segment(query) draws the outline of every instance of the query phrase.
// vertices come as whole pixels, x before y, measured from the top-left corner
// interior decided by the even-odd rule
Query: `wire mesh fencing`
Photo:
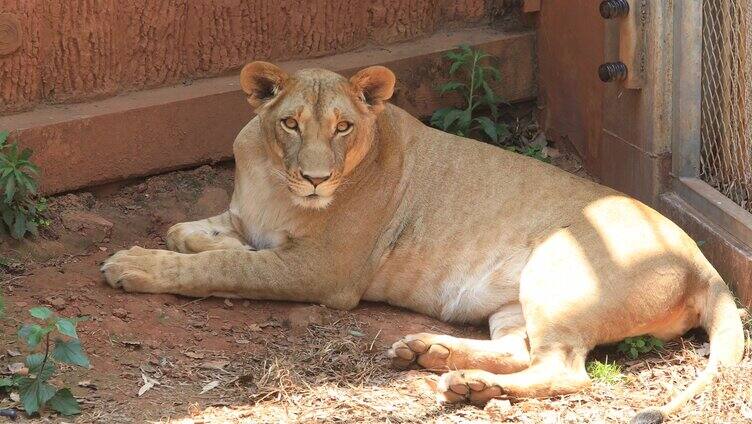
[[[702,85],[700,178],[752,213],[752,7],[749,0],[703,0],[702,55]]]

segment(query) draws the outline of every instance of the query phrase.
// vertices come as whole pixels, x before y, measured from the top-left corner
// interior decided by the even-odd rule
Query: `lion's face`
[[[365,68],[349,80],[335,73],[319,69],[305,69],[289,75],[274,65],[264,62],[254,62],[245,66],[241,73],[241,84],[261,121],[261,127],[272,158],[272,173],[284,181],[297,205],[309,208],[324,208],[330,204],[337,190],[370,150],[373,140],[373,132],[376,116],[383,108],[383,102],[391,97],[395,81],[393,73],[384,67]]]

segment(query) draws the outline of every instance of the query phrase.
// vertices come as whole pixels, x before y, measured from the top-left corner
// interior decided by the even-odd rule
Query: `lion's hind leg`
[[[448,372],[441,377],[437,389],[442,400],[449,402],[469,401],[475,403],[483,403],[497,397],[525,398],[548,397],[573,393],[589,386],[590,380],[585,370],[584,364],[586,351],[574,355],[567,349],[560,350],[556,349],[548,352],[544,358],[534,359],[532,365],[528,368],[519,372],[510,374],[495,374],[484,370],[472,369]]]
[[[180,223],[172,226],[167,232],[166,241],[169,249],[181,253],[197,253],[212,250],[241,249],[252,249],[235,229],[232,224],[229,212],[209,218],[197,221]]]
[[[590,384],[590,380],[585,369],[585,360],[589,348],[578,335],[560,322],[543,320],[534,315],[526,314],[525,326],[530,352],[530,366],[518,372],[508,374],[494,373],[488,370],[471,368],[450,372],[443,375],[437,388],[443,399],[450,402],[466,400],[478,403],[485,402],[495,397],[506,396],[514,398],[548,397],[576,392]],[[528,304],[524,310],[528,312]]]
[[[461,369],[480,369],[495,373],[512,373],[525,369],[530,363],[524,320],[521,308],[517,302],[503,307],[489,319],[491,340],[464,339],[446,335],[423,333],[408,335],[394,343],[388,354],[396,368],[420,367],[435,371],[447,371]]]

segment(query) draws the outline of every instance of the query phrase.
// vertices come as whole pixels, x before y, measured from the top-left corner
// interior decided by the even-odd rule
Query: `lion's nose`
[[[331,174],[328,174],[324,176],[321,175],[317,176],[310,175],[306,174],[302,174],[304,178],[308,181],[315,187],[324,182],[330,178]]]

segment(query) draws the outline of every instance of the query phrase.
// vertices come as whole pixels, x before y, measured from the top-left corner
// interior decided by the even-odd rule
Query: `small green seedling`
[[[545,154],[542,147],[529,145],[524,147],[512,146],[506,148],[509,150],[547,163],[551,163],[551,158]]]
[[[621,372],[621,368],[616,362],[610,362],[609,364],[608,359],[603,362],[597,360],[589,362],[586,367],[586,370],[589,376],[594,380],[609,384],[613,384],[621,381],[624,377]]]
[[[14,238],[21,239],[28,233],[36,235],[40,226],[48,226],[50,222],[45,216],[47,207],[45,199],[38,197],[38,184],[36,177],[39,172],[38,167],[29,160],[33,152],[29,149],[20,150],[17,142],[7,143],[9,132],[3,130],[0,134],[0,189],[2,193],[0,199],[0,214],[2,218],[0,226]]]
[[[22,402],[28,415],[33,415],[47,406],[63,415],[74,415],[80,413],[79,405],[69,388],[57,388],[47,383],[56,371],[58,362],[89,368],[89,360],[82,348],[76,330],[77,323],[84,319],[58,317],[47,307],[36,307],[29,310],[31,316],[38,321],[25,324],[18,330],[18,335],[32,353],[25,358],[25,366],[19,370],[11,377],[0,379],[0,389],[7,391],[18,390]]]
[[[489,78],[500,81],[501,75],[497,67],[488,64],[492,56],[480,50],[473,50],[468,45],[461,45],[458,50],[448,52],[446,56],[451,62],[448,76],[457,78],[439,86],[438,90],[442,94],[453,92],[460,94],[464,102],[462,108],[449,107],[436,110],[430,120],[431,125],[444,131],[466,137],[473,132],[480,132],[486,136],[495,143],[503,142],[510,134],[507,126],[499,121],[499,104],[504,101],[497,95],[489,84]]]
[[[620,353],[622,353],[631,359],[636,359],[642,354],[643,354],[660,350],[664,347],[664,343],[660,340],[652,336],[645,335],[641,336],[627,338],[618,344],[617,349]]]

